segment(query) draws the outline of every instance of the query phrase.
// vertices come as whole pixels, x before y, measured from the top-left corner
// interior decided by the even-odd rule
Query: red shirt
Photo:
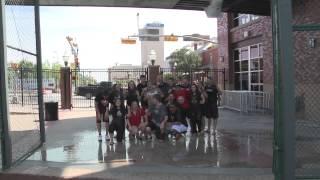
[[[133,126],[139,126],[141,122],[141,118],[145,115],[145,113],[143,109],[137,109],[136,113],[131,112],[129,119],[129,121],[132,127]]]
[[[181,105],[182,108],[185,109],[189,109],[190,107],[190,90],[187,88],[180,88],[182,89],[178,89],[174,91],[174,95],[176,100],[178,100],[179,97],[183,97],[184,101]]]

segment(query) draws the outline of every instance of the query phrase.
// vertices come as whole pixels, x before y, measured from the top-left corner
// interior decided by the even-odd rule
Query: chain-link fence
[[[320,36],[320,31],[300,31],[294,33],[295,41],[295,79],[296,125],[296,151],[297,163],[296,165],[298,177],[320,177],[320,105],[320,70],[319,57],[320,49],[319,45],[315,44],[315,39]]]
[[[8,89],[9,111],[9,131],[11,142],[11,148],[12,162],[13,164],[24,158],[41,144],[40,137],[39,108],[38,110],[38,89],[36,83],[35,86],[28,86],[31,84],[28,80],[36,82],[37,80],[37,72],[31,69],[22,71],[20,68],[20,70],[8,72],[8,83],[9,87]],[[36,44],[35,25],[35,12],[34,1],[28,1],[28,5],[26,5],[24,0],[7,0],[5,6],[7,50],[7,62],[9,67],[11,66],[15,68],[19,67],[24,68],[29,67],[37,64]]]

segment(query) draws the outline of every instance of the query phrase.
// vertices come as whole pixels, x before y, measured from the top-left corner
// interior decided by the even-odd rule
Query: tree
[[[18,62],[20,68],[29,69],[35,68],[36,65],[31,61],[26,59],[21,60],[19,63]]]
[[[176,71],[181,71],[188,72],[190,69],[199,67],[201,63],[201,57],[195,52],[185,48],[183,48],[178,50],[177,50],[172,53],[171,54],[170,56],[172,60],[172,64],[175,64]]]
[[[62,66],[59,62],[55,62],[51,65],[51,69],[55,71],[60,71],[60,69]]]
[[[46,60],[42,65],[42,69],[47,70],[51,68],[51,66],[48,60]]]
[[[32,61],[25,59],[21,60],[18,64],[19,64],[19,70],[21,71],[20,73],[20,77],[25,78],[35,78],[36,76],[36,63],[35,65]]]

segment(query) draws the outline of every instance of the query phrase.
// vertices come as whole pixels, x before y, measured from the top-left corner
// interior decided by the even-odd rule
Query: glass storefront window
[[[233,20],[233,26],[235,27],[246,24],[252,21],[256,20],[260,18],[260,16],[248,14],[235,14],[235,16]]]
[[[248,48],[246,47],[247,48],[242,48],[241,51],[241,60],[248,60],[249,58]]]
[[[241,73],[240,80],[241,78],[241,90],[249,90],[249,86],[248,73]]]
[[[241,61],[241,72],[245,72],[248,71],[248,60],[244,61]]]
[[[234,53],[234,59],[235,61],[240,60],[239,55],[239,53],[240,55],[239,50],[235,50]]]
[[[263,91],[263,68],[262,49],[262,45],[260,44],[257,44],[249,46],[240,48],[234,50],[233,56],[235,63],[234,61],[235,83],[235,90],[240,90]]]
[[[251,59],[256,58],[260,57],[259,56],[259,50],[258,45],[253,45],[255,46],[251,46],[250,49],[250,57]]]
[[[259,74],[260,76],[259,72],[252,72],[251,75],[251,83],[259,83]]]
[[[238,61],[239,62],[235,62],[235,72],[240,72],[240,62]]]
[[[240,90],[241,89],[240,78],[240,73],[235,73],[235,88],[236,90]]]
[[[260,70],[259,61],[261,60],[257,59],[255,59],[251,60],[251,62],[250,67],[251,71],[255,71]]]

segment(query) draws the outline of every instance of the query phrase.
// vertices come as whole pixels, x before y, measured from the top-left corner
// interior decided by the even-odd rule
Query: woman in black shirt
[[[120,99],[122,105],[124,105],[125,96],[120,84],[114,84],[112,88],[112,92],[110,94],[109,98],[109,102],[110,102],[112,107],[116,105],[115,104],[116,99]]]
[[[201,132],[202,125],[201,118],[201,112],[200,105],[201,103],[204,99],[204,97],[200,92],[197,86],[198,85],[193,84],[191,87],[191,94],[190,103],[191,123],[190,121],[191,127],[191,131],[193,134],[196,133]]]
[[[216,133],[217,121],[219,116],[218,107],[218,99],[220,98],[221,92],[217,86],[211,78],[208,78],[208,82],[206,88],[205,86],[205,91],[207,100],[206,105],[206,117],[208,120],[208,129],[205,131],[210,132],[211,129],[211,131],[214,135]],[[213,126],[213,127],[210,126],[214,125]],[[210,123],[212,122],[213,124]]]
[[[116,99],[115,100],[115,106],[112,107],[110,111],[110,113],[112,117],[112,121],[109,128],[110,138],[110,144],[113,144],[113,139],[114,135],[113,134],[115,130],[117,133],[117,138],[116,136],[117,142],[122,142],[124,135],[125,130],[125,126],[126,110],[124,106],[119,98],[118,98]]]
[[[103,122],[105,123],[106,131],[106,140],[109,140],[108,132],[109,120],[109,114],[108,110],[109,104],[107,96],[107,92],[100,92],[102,93],[98,93],[95,98],[95,103],[96,119],[96,123],[98,134],[98,140],[101,141],[102,141],[101,128],[101,123]]]
[[[140,96],[139,98],[139,93],[138,89],[137,89],[134,81],[129,81],[128,84],[128,91],[126,95],[127,107],[128,108],[130,108],[132,102],[137,101],[135,102],[139,102]]]

